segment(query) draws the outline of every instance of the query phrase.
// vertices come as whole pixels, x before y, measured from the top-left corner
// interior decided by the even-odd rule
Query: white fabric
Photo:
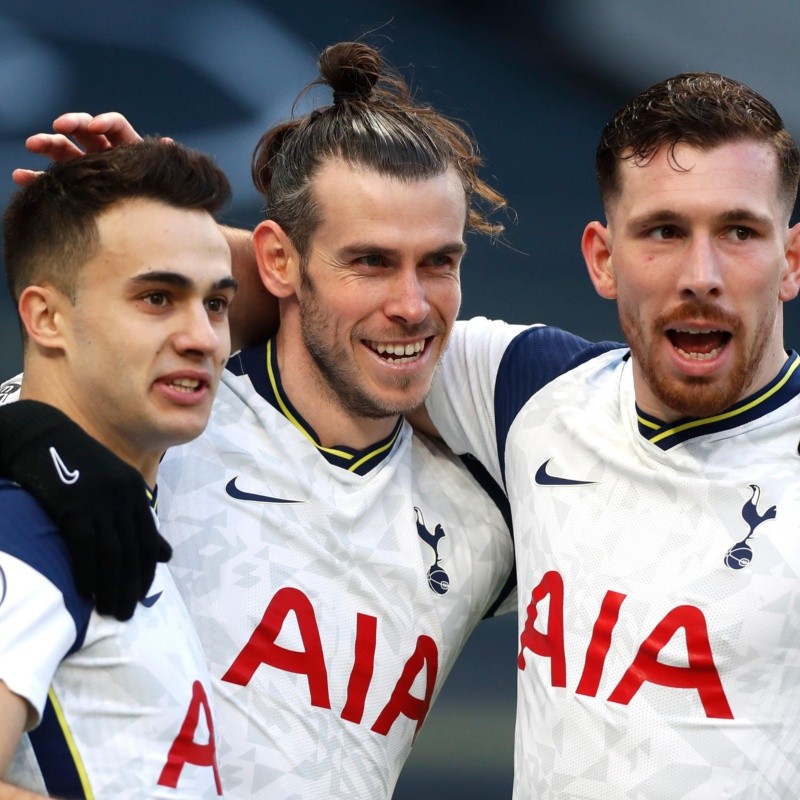
[[[427,404],[435,425],[456,451],[472,451],[498,476],[504,471],[515,530],[519,596],[518,702],[514,798],[546,800],[708,800],[712,798],[800,798],[800,429],[797,356],[787,364],[785,382],[759,394],[727,417],[690,424],[672,434],[652,420],[637,418],[630,365],[624,349],[613,349],[584,361],[565,359],[549,341],[580,349],[575,337],[538,330],[517,339],[521,329],[479,319],[458,326]],[[563,362],[538,385],[528,376],[550,359]]]
[[[235,798],[339,798],[371,800],[389,798],[424,714],[424,697],[434,699],[467,637],[496,598],[513,564],[512,540],[497,508],[456,458],[404,425],[388,456],[364,476],[330,464],[300,430],[256,393],[248,377],[225,374],[207,432],[193,443],[170,452],[160,468],[160,513],[165,534],[174,546],[172,570],[195,623],[211,667],[224,741],[220,759],[226,793]],[[418,532],[418,518],[432,536],[439,525],[444,533],[435,550]],[[232,481],[236,491],[262,496],[261,500],[235,498],[225,491]]]
[[[68,558],[51,521],[22,489],[4,481],[0,502],[0,619],[0,679],[37,709],[34,730],[23,736],[5,779],[13,784],[47,794],[46,776],[56,773],[65,781],[74,774],[70,797],[194,799],[219,797],[211,753],[217,748],[208,723],[212,706],[211,689],[204,657],[185,608],[166,565],[159,565],[146,599],[128,623],[101,617],[77,600],[68,611],[66,598],[75,598]],[[38,568],[26,562],[25,554],[9,555],[10,541],[20,542],[18,524],[30,528],[21,535],[30,537],[30,559]],[[63,765],[41,761],[44,745],[71,755]],[[198,711],[196,724],[188,726],[189,738],[174,749],[193,707]],[[198,761],[197,752],[208,755],[208,767],[192,763],[168,765],[170,759]],[[40,721],[47,700],[50,704],[51,720]],[[75,652],[68,654],[80,635],[84,638]]]

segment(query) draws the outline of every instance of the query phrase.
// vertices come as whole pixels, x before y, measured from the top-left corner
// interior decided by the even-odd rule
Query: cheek
[[[437,287],[428,296],[428,300],[431,306],[436,309],[444,320],[450,322],[454,321],[458,314],[461,303],[461,287],[458,279],[454,279],[449,284]]]

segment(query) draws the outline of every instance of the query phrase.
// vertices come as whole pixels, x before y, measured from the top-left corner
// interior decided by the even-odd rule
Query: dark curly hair
[[[596,176],[605,207],[619,195],[620,189],[618,165],[620,161],[632,158],[646,162],[663,146],[667,146],[673,165],[680,170],[674,156],[675,145],[683,143],[706,150],[723,144],[743,140],[752,140],[770,145],[775,151],[778,163],[780,190],[791,210],[795,202],[800,174],[800,155],[796,144],[773,105],[748,86],[718,73],[701,72],[680,74],[662,81],[643,91],[615,113],[603,132],[596,153]]]

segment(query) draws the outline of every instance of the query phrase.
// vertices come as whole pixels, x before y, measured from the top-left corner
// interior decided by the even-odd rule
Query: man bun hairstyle
[[[261,137],[253,155],[252,174],[255,186],[264,197],[267,217],[276,221],[288,233],[302,257],[306,254],[311,236],[319,223],[319,210],[313,194],[313,181],[322,164],[331,159],[341,159],[354,166],[373,170],[385,176],[406,181],[423,180],[440,175],[453,168],[459,176],[467,199],[467,229],[493,236],[501,234],[504,226],[489,221],[489,213],[505,206],[505,199],[478,176],[477,171],[483,163],[474,140],[461,126],[427,105],[415,101],[404,78],[386,63],[376,49],[362,42],[344,42],[327,47],[319,57],[320,77],[300,93],[300,98],[313,86],[328,85],[333,91],[333,103],[274,126]]]
[[[796,144],[773,105],[750,87],[726,76],[711,72],[691,72],[670,77],[644,90],[616,112],[604,129],[596,153],[596,176],[604,205],[608,206],[621,192],[619,166],[621,161],[632,159],[645,163],[665,145],[674,168],[682,169],[675,157],[675,146],[681,142],[702,149],[710,149],[725,144],[745,140],[751,140],[772,146],[777,158],[780,190],[790,208],[794,205],[800,174],[800,155]]]
[[[368,46],[351,43],[353,46],[335,45],[324,50],[319,59],[320,81],[331,86],[334,105],[340,105],[346,101],[368,100],[375,86],[381,77],[381,60],[377,52]],[[408,94],[404,81],[398,81],[395,89],[399,95]],[[390,82],[390,77],[387,73],[386,80]]]

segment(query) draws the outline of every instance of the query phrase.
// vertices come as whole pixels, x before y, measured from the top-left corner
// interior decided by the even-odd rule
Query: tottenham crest
[[[449,577],[440,565],[441,559],[438,552],[439,543],[446,535],[441,524],[437,524],[432,534],[426,527],[422,513],[418,507],[414,507],[418,535],[433,551],[435,561],[430,567],[427,574],[428,583],[432,591],[439,595],[445,595],[449,589]]]
[[[771,506],[763,514],[759,512],[757,507],[761,491],[758,485],[750,484],[751,498],[743,505],[741,513],[743,518],[749,529],[748,535],[729,549],[726,554],[724,560],[727,567],[737,570],[742,569],[752,562],[753,552],[749,542],[756,530],[763,522],[775,518],[777,514],[776,506]]]

